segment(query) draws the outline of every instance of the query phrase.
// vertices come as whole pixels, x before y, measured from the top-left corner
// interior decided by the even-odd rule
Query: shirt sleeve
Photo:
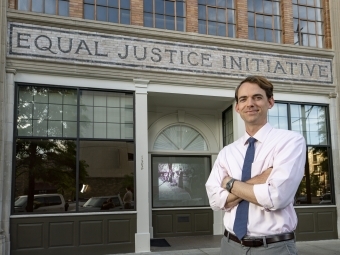
[[[282,137],[281,142],[275,149],[273,165],[273,169],[265,184],[254,185],[253,189],[258,203],[263,206],[265,210],[279,210],[285,208],[292,202],[296,192],[304,174],[304,170],[306,158],[306,145],[305,140],[302,135],[292,132],[293,136]]]
[[[209,203],[212,209],[215,210],[231,210],[227,208],[225,208],[225,205],[229,192],[220,186],[223,180],[226,176],[229,176],[227,170],[226,166],[225,153],[225,149],[219,153],[219,154],[215,162],[209,177],[205,185],[206,186],[207,194],[209,199]]]

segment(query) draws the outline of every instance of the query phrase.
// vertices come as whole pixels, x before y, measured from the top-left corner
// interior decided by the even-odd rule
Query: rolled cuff
[[[266,210],[269,210],[274,207],[274,206],[270,197],[268,183],[264,183],[266,184],[257,184],[253,186],[253,190],[258,203]]]

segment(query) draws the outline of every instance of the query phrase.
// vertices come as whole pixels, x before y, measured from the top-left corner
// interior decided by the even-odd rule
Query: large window
[[[295,200],[295,204],[299,205],[306,204],[334,204],[332,180],[330,134],[329,129],[328,110],[327,106],[321,105],[286,103],[276,103],[272,109],[268,112],[268,120],[275,128],[289,129],[301,133],[305,138],[307,145],[307,152],[306,159],[305,174],[296,194]]]
[[[211,167],[210,157],[206,156],[152,156],[152,180],[153,208],[193,207],[209,206],[209,202],[207,196],[205,188],[205,183],[210,173]]]
[[[69,16],[69,1],[67,0],[18,0],[18,10],[35,12],[49,14],[64,16]]]
[[[304,46],[308,46],[322,48],[323,44],[324,35],[323,30],[322,13],[323,9],[322,10],[321,0],[293,0],[293,7],[294,29],[294,43],[300,45]]]
[[[223,36],[234,37],[236,32],[235,29],[236,24],[235,11],[235,0],[198,0],[198,22],[199,30],[198,28],[199,33],[204,34]]]
[[[107,91],[98,91],[25,85],[17,85],[15,142],[15,159],[14,184],[13,195],[15,199],[13,206],[13,213],[48,213],[106,211],[110,211],[134,209],[134,142],[134,111],[133,94]]]
[[[126,24],[130,24],[130,0],[84,0],[84,18],[87,19],[117,23]]]
[[[185,9],[185,0],[144,0],[144,27],[151,27],[172,30],[181,31],[185,31],[185,18],[186,14]]]
[[[248,39],[254,40],[281,43],[281,27],[280,4],[280,0],[248,0]]]

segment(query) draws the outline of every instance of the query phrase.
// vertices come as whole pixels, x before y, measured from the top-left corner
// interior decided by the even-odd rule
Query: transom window
[[[18,0],[18,10],[27,11],[56,15],[65,16],[69,16],[69,1],[67,0]]]
[[[294,29],[294,43],[298,45],[315,47],[322,48],[323,46],[323,38],[324,40],[322,15],[323,9],[322,10],[321,0],[293,0],[293,7]]]
[[[185,31],[185,0],[144,0],[144,27],[151,27],[172,30],[181,31]]]
[[[199,33],[204,34],[215,35],[222,36],[235,37],[235,28],[236,24],[235,17],[235,4],[234,0],[198,0],[198,19]]]
[[[281,43],[281,31],[280,0],[248,0],[248,39],[254,40]]]
[[[190,127],[183,125],[176,125],[165,129],[157,138],[154,144],[154,150],[165,150],[176,151],[180,150],[189,151],[207,151],[208,147],[206,142],[202,135],[194,129]]]
[[[117,23],[126,24],[130,24],[130,0],[84,0],[84,18],[87,19]]]

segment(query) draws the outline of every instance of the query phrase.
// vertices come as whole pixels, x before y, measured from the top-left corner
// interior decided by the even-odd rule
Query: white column
[[[338,93],[332,93],[329,95],[330,101],[329,107],[330,125],[331,138],[332,150],[333,169],[334,181],[334,190],[336,206],[337,206],[337,210],[339,213],[340,209],[340,173],[338,170],[340,166],[339,161],[340,161],[339,154],[339,120],[337,116],[339,116],[339,112],[338,108],[339,100],[337,94]],[[338,236],[339,240],[340,238],[340,214],[338,213],[337,222]]]
[[[137,232],[135,235],[135,253],[144,252],[150,252],[150,247],[149,216],[150,210],[149,191],[150,181],[148,171],[149,173],[148,160],[148,117],[147,94],[148,80],[138,79],[134,79],[135,87],[135,118],[136,140],[136,183],[137,217]]]
[[[2,114],[3,118],[1,123],[2,127],[2,140],[1,149],[0,172],[0,217],[1,221],[0,230],[0,254],[6,255],[10,253],[10,234],[9,229],[10,223],[11,195],[11,191],[12,163],[13,135],[13,125],[14,103],[14,81],[15,69],[6,69],[6,76],[4,90],[4,96],[2,106]]]
[[[330,118],[332,150],[333,163],[334,185],[335,200],[337,208],[337,227],[338,237],[340,240],[340,175],[339,167],[340,165],[340,152],[339,145],[340,141],[339,130],[340,126],[339,121],[340,113],[339,109],[340,101],[340,97],[335,95],[340,93],[340,86],[339,82],[340,74],[340,35],[335,31],[339,31],[340,27],[339,21],[340,1],[336,0],[329,0],[330,8],[331,25],[332,37],[332,44],[335,55],[333,59],[334,72],[334,76],[335,80],[334,85],[336,86],[334,96],[330,95]]]
[[[221,210],[217,211],[213,211],[213,235],[222,235],[224,230],[224,225],[223,220],[224,212]],[[211,156],[212,164],[213,165],[216,160],[217,156],[216,154],[215,154]],[[220,126],[222,127],[222,123]]]

